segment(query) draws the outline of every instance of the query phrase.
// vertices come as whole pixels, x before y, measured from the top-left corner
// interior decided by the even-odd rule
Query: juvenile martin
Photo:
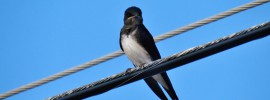
[[[124,21],[124,25],[121,30],[120,35],[120,45],[121,49],[125,52],[126,56],[131,60],[135,67],[139,67],[144,64],[148,63],[161,58],[161,57],[157,48],[154,41],[153,37],[143,24],[142,13],[140,9],[140,8],[134,6],[129,8],[125,11]],[[159,98],[163,100],[167,100],[167,98],[160,87],[159,84],[162,86],[173,100],[178,100],[178,98],[173,88],[168,76],[166,72],[162,72],[162,73],[154,75],[150,77],[144,79],[145,81],[152,90]]]

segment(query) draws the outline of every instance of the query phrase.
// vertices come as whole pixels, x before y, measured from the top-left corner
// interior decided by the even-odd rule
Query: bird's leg
[[[125,72],[125,73],[129,73],[130,72],[132,68],[127,68]]]

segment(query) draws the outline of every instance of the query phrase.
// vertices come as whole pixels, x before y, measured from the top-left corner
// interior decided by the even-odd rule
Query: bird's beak
[[[142,17],[140,16],[130,16],[132,17],[128,17],[125,21],[125,23],[131,23],[138,24],[142,24]]]
[[[130,19],[134,18],[137,19],[141,19],[141,16],[135,15],[137,16],[132,16],[127,19]]]
[[[130,16],[132,17],[128,17],[128,21],[129,20],[136,17],[137,16]]]

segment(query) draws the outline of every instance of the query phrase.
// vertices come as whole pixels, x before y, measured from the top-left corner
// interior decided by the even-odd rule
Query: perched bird
[[[124,14],[124,25],[121,30],[120,35],[120,46],[122,50],[123,51],[124,51],[126,55],[129,59],[133,63],[135,67],[139,67],[144,64],[148,63],[161,58],[161,57],[158,50],[156,46],[153,38],[149,31],[146,28],[143,23],[142,14],[140,8],[134,6],[127,8]],[[178,100],[178,98],[173,88],[168,76],[166,72],[162,72],[162,73],[154,75],[150,77],[144,79],[145,81],[152,90],[159,98],[163,100],[167,100],[167,98],[160,87],[159,84],[166,90],[170,97],[174,100]]]

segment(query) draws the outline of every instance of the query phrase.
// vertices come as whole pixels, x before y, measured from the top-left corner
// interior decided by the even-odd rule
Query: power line
[[[264,37],[270,35],[270,22],[268,22],[233,34],[227,36],[199,46],[191,48],[179,53],[175,54],[171,56],[154,61],[153,62],[149,64],[145,64],[142,68],[140,67],[134,68],[128,71],[123,72],[92,83],[72,90],[66,92],[50,98],[47,100],[75,100],[84,99],[90,96],[92,96],[103,93],[110,90],[139,80],[160,73],[180,66],[200,59],[209,56],[223,51],[240,45],[249,42],[253,40],[259,39]]]
[[[3,99],[8,97],[19,93],[36,87],[55,80],[63,77],[77,72],[93,66],[106,61],[122,55],[124,53],[120,50],[114,52],[104,56],[85,63],[74,67],[55,74],[50,76],[31,83],[25,85],[15,89],[9,91],[0,95],[0,99]],[[157,42],[171,37],[182,33],[184,32],[198,27],[218,20],[229,16],[242,11],[252,8],[265,3],[269,2],[270,0],[255,0],[255,1],[245,4],[236,8],[231,9],[222,13],[216,15],[212,17],[207,18],[202,20],[188,25],[183,27],[169,32],[159,36],[155,38],[156,43]]]

